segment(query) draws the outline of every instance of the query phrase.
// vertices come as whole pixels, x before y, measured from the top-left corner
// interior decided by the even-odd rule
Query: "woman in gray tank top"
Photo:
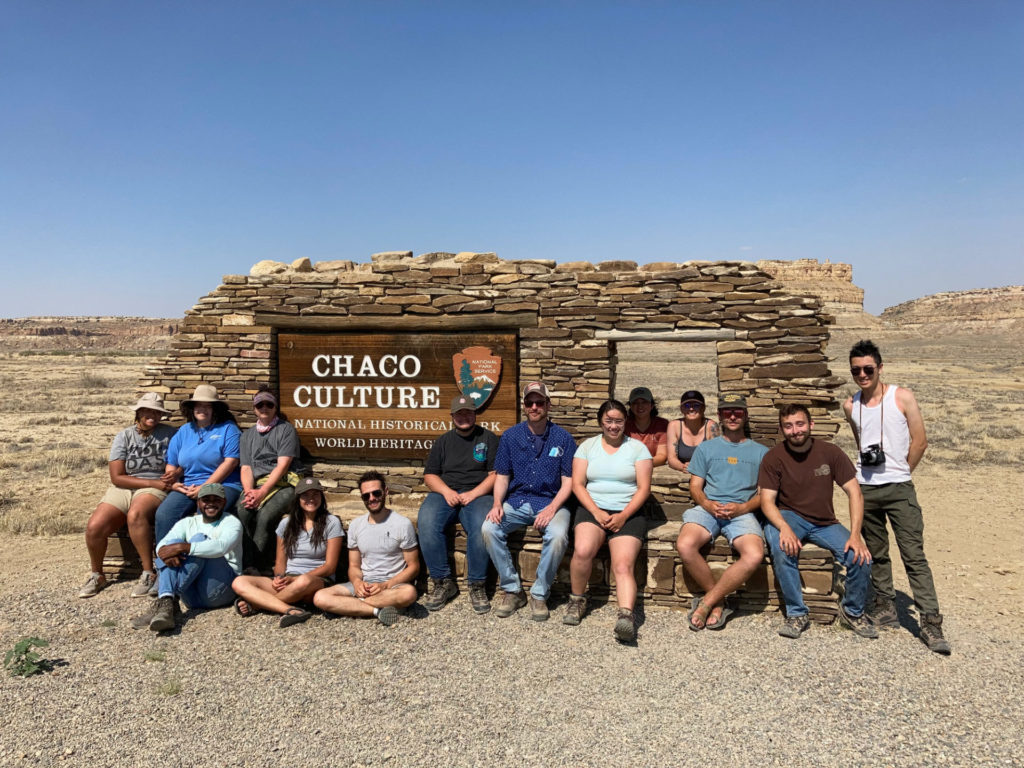
[[[683,417],[670,422],[667,433],[668,451],[668,465],[682,472],[688,471],[688,465],[697,446],[705,440],[719,436],[718,424],[705,416],[706,403],[702,393],[691,389],[681,396],[680,407]]]

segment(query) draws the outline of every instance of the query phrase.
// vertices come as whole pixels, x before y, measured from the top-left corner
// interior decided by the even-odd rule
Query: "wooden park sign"
[[[515,333],[400,333],[378,334],[344,333],[321,334],[279,333],[278,341],[281,405],[298,432],[304,447],[315,457],[324,459],[399,458],[425,458],[436,437],[452,428],[450,408],[452,399],[461,394],[477,403],[477,423],[498,434],[518,422],[518,345]]]

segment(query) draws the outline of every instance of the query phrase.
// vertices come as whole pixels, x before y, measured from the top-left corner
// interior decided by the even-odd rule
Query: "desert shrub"
[[[92,372],[83,372],[80,378],[80,385],[86,389],[102,389],[109,388],[111,385],[110,381],[104,377]]]
[[[990,424],[986,430],[986,435],[989,437],[1002,440],[1015,439],[1024,436],[1024,432],[1014,424]]]

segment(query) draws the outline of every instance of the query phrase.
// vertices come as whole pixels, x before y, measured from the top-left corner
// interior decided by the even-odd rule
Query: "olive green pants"
[[[872,557],[871,582],[876,595],[895,600],[887,523],[891,525],[917,608],[922,615],[939,614],[939,606],[932,574],[924,552],[924,528],[923,517],[912,481],[873,486],[861,484],[864,501],[863,537]]]

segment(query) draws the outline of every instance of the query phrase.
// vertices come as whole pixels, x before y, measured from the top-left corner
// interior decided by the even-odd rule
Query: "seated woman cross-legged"
[[[238,597],[235,601],[236,611],[245,618],[262,611],[283,614],[279,626],[284,627],[306,621],[312,614],[294,604],[302,602],[310,602],[317,591],[334,583],[344,532],[340,520],[329,513],[321,484],[315,478],[307,477],[299,481],[289,514],[280,521],[277,528],[277,554],[273,577],[242,575],[234,579],[232,586]]]
[[[586,586],[592,571],[593,560],[606,538],[610,551],[619,611],[613,634],[620,642],[630,642],[637,638],[633,613],[637,592],[634,568],[647,531],[647,520],[641,511],[650,493],[653,459],[647,447],[638,440],[625,436],[626,407],[616,400],[607,400],[597,411],[602,434],[585,440],[579,447],[573,461],[573,491],[579,504],[576,514],[574,533],[574,552],[570,565],[571,593],[563,624],[578,625],[586,610]]]

